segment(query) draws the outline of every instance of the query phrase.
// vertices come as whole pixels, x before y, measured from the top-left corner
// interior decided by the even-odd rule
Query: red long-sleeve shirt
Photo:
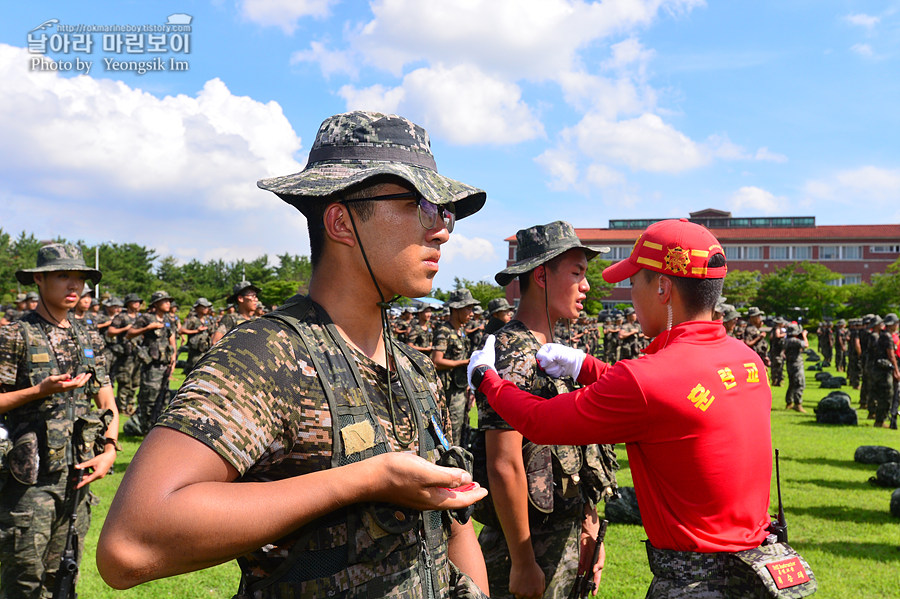
[[[578,379],[587,387],[546,400],[528,394],[489,371],[479,387],[499,415],[533,442],[547,444],[625,443],[645,530],[651,543],[657,548],[703,552],[738,551],[758,546],[767,535],[772,458],[770,425],[771,393],[764,364],[756,353],[740,341],[727,336],[720,322],[685,322],[656,338],[641,358],[616,362],[613,366],[587,356]]]

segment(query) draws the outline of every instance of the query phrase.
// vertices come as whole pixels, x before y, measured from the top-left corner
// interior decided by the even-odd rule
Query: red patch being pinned
[[[809,577],[799,559],[795,558],[790,558],[779,561],[766,564],[766,567],[772,576],[778,590],[800,585],[809,581]]]

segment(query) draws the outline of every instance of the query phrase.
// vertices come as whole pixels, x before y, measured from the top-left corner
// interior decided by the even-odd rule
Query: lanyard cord
[[[411,418],[412,430],[409,437],[404,437],[400,434],[397,424],[394,406],[393,392],[390,378],[391,370],[391,363],[396,364],[396,360],[387,314],[390,303],[401,296],[394,296],[390,301],[386,301],[370,265],[358,232],[352,210],[345,204],[362,257],[381,301],[377,303],[380,310],[382,333],[386,356],[386,383],[388,399],[388,406],[392,427],[392,435],[401,446],[407,448],[417,437],[417,429],[415,418]],[[415,411],[412,404],[412,399],[408,389],[403,384],[403,377],[399,377],[410,406],[410,415]]]

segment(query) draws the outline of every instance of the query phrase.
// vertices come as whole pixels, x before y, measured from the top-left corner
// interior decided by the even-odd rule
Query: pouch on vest
[[[9,469],[13,477],[21,484],[30,486],[37,483],[40,462],[37,433],[33,430],[27,430],[16,438],[8,454]]]
[[[553,464],[555,469],[559,469],[557,478],[560,482],[560,491],[563,497],[568,498],[573,498],[579,496],[580,473],[583,463],[581,448],[577,446],[563,445],[553,446],[551,453],[554,458]]]
[[[150,364],[153,360],[147,348],[143,346],[136,346],[136,353],[138,360],[144,364]]]
[[[529,503],[538,511],[545,514],[552,513],[554,505],[553,465],[551,446],[537,445],[527,441],[523,449],[523,459],[526,477]]]
[[[893,370],[893,365],[890,360],[885,358],[875,360],[875,365],[878,369],[885,370]]]
[[[95,411],[78,417],[75,424],[73,442],[76,454],[75,459],[78,463],[86,461],[103,452],[104,448],[102,441],[113,417],[113,412],[108,409],[102,412]]]
[[[51,473],[66,471],[69,465],[67,453],[67,447],[73,436],[73,430],[74,422],[70,420],[62,418],[51,418],[45,421],[46,442],[44,459],[46,466],[46,472]]]
[[[807,562],[792,548],[786,543],[776,543],[759,546],[753,549],[737,552],[733,554],[742,564],[751,569],[753,573],[762,583],[769,597],[776,598],[796,598],[803,597],[813,594],[817,589],[817,582]]]

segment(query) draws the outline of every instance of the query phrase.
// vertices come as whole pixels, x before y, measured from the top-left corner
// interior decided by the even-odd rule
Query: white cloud
[[[605,165],[599,164],[593,164],[588,167],[586,177],[589,182],[600,187],[608,187],[625,184],[625,178],[621,173],[612,169]]]
[[[359,90],[350,86],[343,86],[339,93],[347,102],[347,109],[378,109],[404,113],[420,123],[434,136],[439,136],[457,144],[473,144],[477,143],[498,144],[516,143],[542,136],[543,127],[528,105],[522,101],[520,87],[491,77],[471,65],[461,65],[450,68],[438,65],[431,68],[416,69],[404,77],[400,87],[387,89],[379,85]]]
[[[240,12],[243,17],[264,26],[277,26],[289,35],[294,32],[300,19],[306,17],[322,18],[328,16],[331,6],[335,4],[337,0],[239,0]]]
[[[656,114],[644,114],[639,117],[616,122],[589,114],[576,126],[568,130],[564,136],[574,138],[581,151],[598,161],[624,165],[635,171],[642,171],[676,173],[706,165],[710,159],[700,146],[665,122]]]
[[[863,14],[850,14],[852,15],[847,15],[843,18],[850,24],[863,27],[867,29],[872,29],[881,21],[880,17]]]
[[[766,147],[760,147],[754,156],[756,160],[780,163],[784,163],[788,161],[788,159],[785,155],[772,152]]]
[[[808,196],[815,198],[849,204],[863,202],[870,206],[874,204],[882,204],[886,205],[895,204],[897,199],[900,195],[900,168],[889,169],[872,166],[865,166],[854,169],[843,170],[824,180],[815,180],[807,182],[804,189]]]
[[[353,53],[349,51],[335,51],[327,49],[323,42],[312,41],[308,50],[294,52],[291,56],[290,63],[295,64],[303,62],[317,63],[326,78],[336,74],[346,74],[354,78],[358,73],[358,67]]]
[[[485,238],[474,237],[468,238],[458,233],[454,233],[450,235],[449,241],[441,247],[441,263],[452,263],[458,259],[468,262],[484,262],[498,259],[492,243]]]
[[[772,193],[758,187],[752,186],[746,186],[741,188],[731,196],[730,201],[731,208],[734,212],[745,213],[749,210],[754,211],[761,212],[765,214],[775,214],[782,210],[787,205],[788,201],[785,197],[777,197]]]
[[[549,188],[557,190],[564,190],[577,187],[579,180],[579,168],[577,158],[568,148],[557,147],[548,149],[534,159],[550,177]]]
[[[78,231],[98,231],[97,218],[103,218],[103,236],[122,242],[133,241],[155,247],[183,247],[188,239],[200,253],[206,244],[221,244],[223,237],[232,240],[231,248],[249,258],[258,257],[257,246],[244,243],[243,237],[254,240],[296,237],[296,229],[305,223],[301,215],[254,185],[259,178],[295,172],[302,167],[294,158],[301,143],[277,102],[262,103],[251,98],[233,95],[219,78],[208,81],[195,96],[179,95],[160,98],[121,82],[87,76],[62,77],[54,73],[28,71],[29,55],[25,49],[0,44],[0,131],[0,195],[13,206],[23,203],[27,208],[4,220],[4,229],[52,227],[40,235],[89,238]]]
[[[873,57],[874,53],[872,48],[869,44],[859,43],[851,46],[851,51],[859,55],[864,57],[869,58]]]

